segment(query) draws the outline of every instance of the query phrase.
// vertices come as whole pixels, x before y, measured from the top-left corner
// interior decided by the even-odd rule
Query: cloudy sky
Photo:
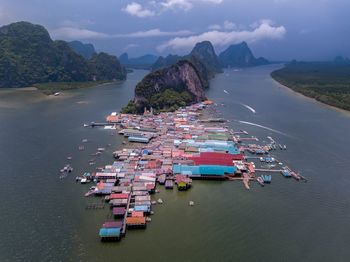
[[[350,20],[349,16],[350,0],[0,0],[0,25],[23,20],[44,25],[54,39],[77,40],[93,43],[98,50],[105,51],[118,55],[127,51],[132,57],[148,53],[165,55],[171,53],[186,54],[197,41],[210,40],[218,53],[229,45],[244,41],[248,42],[257,56],[263,56],[273,60],[316,60],[329,59],[337,55],[350,56]]]

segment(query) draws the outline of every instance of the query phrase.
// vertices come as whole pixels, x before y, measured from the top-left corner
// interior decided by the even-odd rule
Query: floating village
[[[147,224],[151,222],[152,206],[163,203],[162,199],[156,197],[157,187],[163,186],[169,190],[189,190],[193,185],[192,179],[239,181],[249,191],[251,183],[257,183],[262,186],[272,183],[272,174],[279,174],[286,178],[308,181],[301,175],[271,156],[271,151],[278,150],[287,150],[286,145],[277,144],[272,137],[268,137],[268,142],[261,142],[255,137],[242,130],[231,130],[224,119],[214,117],[215,105],[211,100],[181,108],[174,112],[165,112],[157,114],[146,110],[143,115],[118,114],[114,112],[109,115],[104,123],[93,123],[83,125],[94,127],[99,126],[116,132],[125,137],[123,144],[124,148],[114,152],[114,162],[101,168],[96,168],[96,172],[86,173],[75,178],[80,184],[94,183],[84,197],[100,197],[103,204],[96,204],[86,207],[90,209],[96,209],[110,207],[111,215],[109,221],[101,221],[101,227],[98,233],[101,241],[117,241],[126,235],[127,230],[146,228]],[[61,171],[62,176],[66,175],[74,170],[70,165],[66,165]],[[101,154],[105,149],[99,147],[96,154]],[[195,205],[194,201],[188,201],[189,208]],[[79,150],[84,150],[84,146],[79,146]]]

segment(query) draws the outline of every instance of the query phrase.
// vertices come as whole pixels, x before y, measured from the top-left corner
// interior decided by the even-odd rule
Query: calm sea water
[[[273,175],[272,184],[262,188],[254,184],[248,192],[240,182],[195,181],[192,189],[186,192],[162,190],[156,197],[164,199],[164,205],[154,207],[155,214],[146,230],[128,231],[127,236],[119,243],[100,243],[98,236],[98,228],[109,216],[110,210],[86,210],[85,206],[90,203],[100,203],[100,199],[82,197],[89,187],[74,183],[75,176],[95,168],[88,163],[97,147],[106,147],[106,152],[100,157],[95,158],[98,166],[113,162],[111,153],[121,145],[121,138],[109,130],[82,128],[83,122],[102,121],[106,115],[121,108],[133,95],[134,86],[147,72],[135,71],[126,82],[70,92],[68,97],[46,98],[36,92],[28,91],[16,92],[0,91],[0,193],[1,205],[0,228],[0,261],[227,261],[350,261],[350,170],[350,116],[346,114],[300,96],[280,86],[270,78],[269,73],[278,66],[266,66],[239,71],[229,70],[214,79],[206,96],[218,102],[218,113],[229,120],[233,129],[243,129],[263,140],[271,136],[279,143],[288,145],[288,151],[274,151],[276,157],[308,178],[308,183],[297,182],[291,179],[285,179],[280,175]],[[59,179],[58,171],[67,161],[66,156],[73,156],[74,174],[64,179]],[[77,151],[83,138],[89,139],[84,151]],[[245,124],[239,120],[267,127],[266,128]],[[196,201],[194,207],[188,207],[188,200]],[[254,114],[246,105],[254,109]]]

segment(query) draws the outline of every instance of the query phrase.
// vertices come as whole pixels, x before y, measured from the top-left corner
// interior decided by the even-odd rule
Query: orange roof
[[[126,224],[129,225],[141,224],[145,224],[146,222],[146,221],[145,217],[127,217],[126,220]]]
[[[118,116],[110,115],[109,116],[108,115],[106,119],[107,121],[108,122],[114,122],[118,121]]]
[[[214,103],[214,102],[210,100],[207,100],[203,102],[203,104],[208,105],[210,105]]]

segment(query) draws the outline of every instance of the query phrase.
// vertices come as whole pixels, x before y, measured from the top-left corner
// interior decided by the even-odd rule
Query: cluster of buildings
[[[114,152],[115,162],[105,167],[92,175],[94,180],[97,184],[86,195],[104,196],[105,200],[109,203],[114,220],[105,222],[102,226],[99,233],[102,240],[114,240],[119,239],[125,234],[127,229],[138,228],[145,228],[152,212],[152,205],[163,202],[159,198],[157,202],[152,200],[151,195],[157,192],[156,185],[164,185],[168,189],[176,187],[180,190],[188,190],[192,184],[192,179],[217,179],[242,180],[245,186],[249,189],[249,182],[255,179],[255,167],[254,163],[246,161],[244,150],[253,148],[240,145],[240,136],[248,134],[243,131],[233,132],[220,121],[203,116],[204,109],[211,106],[211,100],[201,103],[182,108],[174,112],[166,112],[155,115],[151,112],[145,111],[145,115],[113,114],[107,117],[108,124],[116,127],[120,135],[125,137],[124,148]],[[254,150],[268,150],[264,147],[254,146]]]

